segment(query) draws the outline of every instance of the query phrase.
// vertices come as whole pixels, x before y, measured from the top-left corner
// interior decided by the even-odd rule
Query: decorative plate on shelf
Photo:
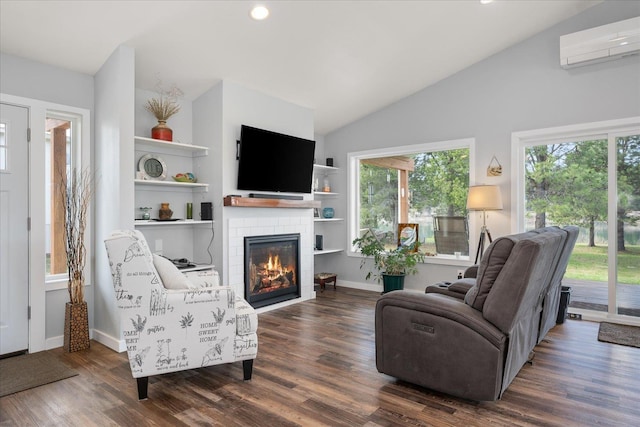
[[[180,173],[172,177],[175,181],[180,182],[194,183],[198,182],[196,177],[193,173],[189,172],[185,173]]]

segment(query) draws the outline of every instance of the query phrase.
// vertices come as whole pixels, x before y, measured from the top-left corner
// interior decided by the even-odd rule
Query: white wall
[[[104,242],[114,229],[133,229],[134,221],[132,211],[134,204],[134,154],[135,54],[132,48],[121,46],[108,59],[95,76],[96,107],[95,112],[95,170],[97,175],[96,186],[96,231],[95,235],[96,281],[94,300],[94,338],[112,348],[121,350],[120,321],[116,306],[114,289]]]
[[[614,61],[567,70],[559,66],[559,39],[561,35],[621,20],[640,15],[640,2],[604,2],[517,45],[503,51],[436,84],[325,136],[325,155],[335,157],[339,166],[345,166],[347,153],[375,148],[398,146],[474,137],[476,141],[476,176],[471,178],[472,183],[496,184],[501,187],[505,210],[490,213],[488,224],[494,237],[512,233],[510,214],[512,207],[510,179],[511,169],[511,132],[635,116],[640,115],[640,55]],[[420,267],[420,274],[408,278],[406,288],[423,290],[427,284],[455,278],[456,266],[445,266],[429,263]],[[365,273],[359,269],[360,258],[331,254],[331,267],[342,281],[362,283]],[[346,174],[343,169],[337,177],[336,189],[343,195],[336,202],[336,209],[346,213]],[[503,166],[503,175],[499,177],[486,177],[486,169],[494,153]],[[479,217],[472,215],[472,238],[477,239]],[[346,224],[332,229],[337,237],[347,235]]]

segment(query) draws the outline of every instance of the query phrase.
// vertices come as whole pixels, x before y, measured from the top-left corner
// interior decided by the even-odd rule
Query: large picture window
[[[402,239],[399,223],[417,225],[417,249],[427,255],[451,257],[467,257],[469,253],[469,238],[466,205],[466,198],[469,185],[470,167],[474,140],[467,139],[404,147],[400,147],[349,154],[350,174],[350,191],[358,195],[349,198],[352,202],[350,213],[350,240],[370,231],[390,249],[396,247]]]

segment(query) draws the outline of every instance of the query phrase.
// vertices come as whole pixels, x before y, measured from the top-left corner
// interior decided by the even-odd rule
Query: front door
[[[29,339],[28,333],[29,327],[28,309],[29,301],[29,261],[28,198],[28,108],[0,103],[0,355],[27,350]]]

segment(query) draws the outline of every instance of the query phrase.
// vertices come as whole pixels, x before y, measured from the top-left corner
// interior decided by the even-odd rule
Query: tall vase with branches
[[[179,88],[174,85],[170,89],[166,90],[162,87],[162,83],[159,79],[156,89],[159,96],[149,99],[145,105],[145,109],[154,115],[159,124],[152,128],[152,138],[169,141],[173,141],[173,130],[166,125],[168,119],[179,112],[181,107],[177,100],[179,97],[183,96],[183,92]]]
[[[89,170],[78,170],[74,168],[68,176],[62,171],[61,189],[61,195],[65,212],[64,218],[65,222],[64,230],[65,248],[67,257],[69,302],[66,306],[65,315],[64,348],[68,351],[77,351],[89,348],[88,319],[87,305],[84,296],[85,277],[84,272],[86,261],[85,233],[87,228],[89,208],[93,193],[93,178]]]

